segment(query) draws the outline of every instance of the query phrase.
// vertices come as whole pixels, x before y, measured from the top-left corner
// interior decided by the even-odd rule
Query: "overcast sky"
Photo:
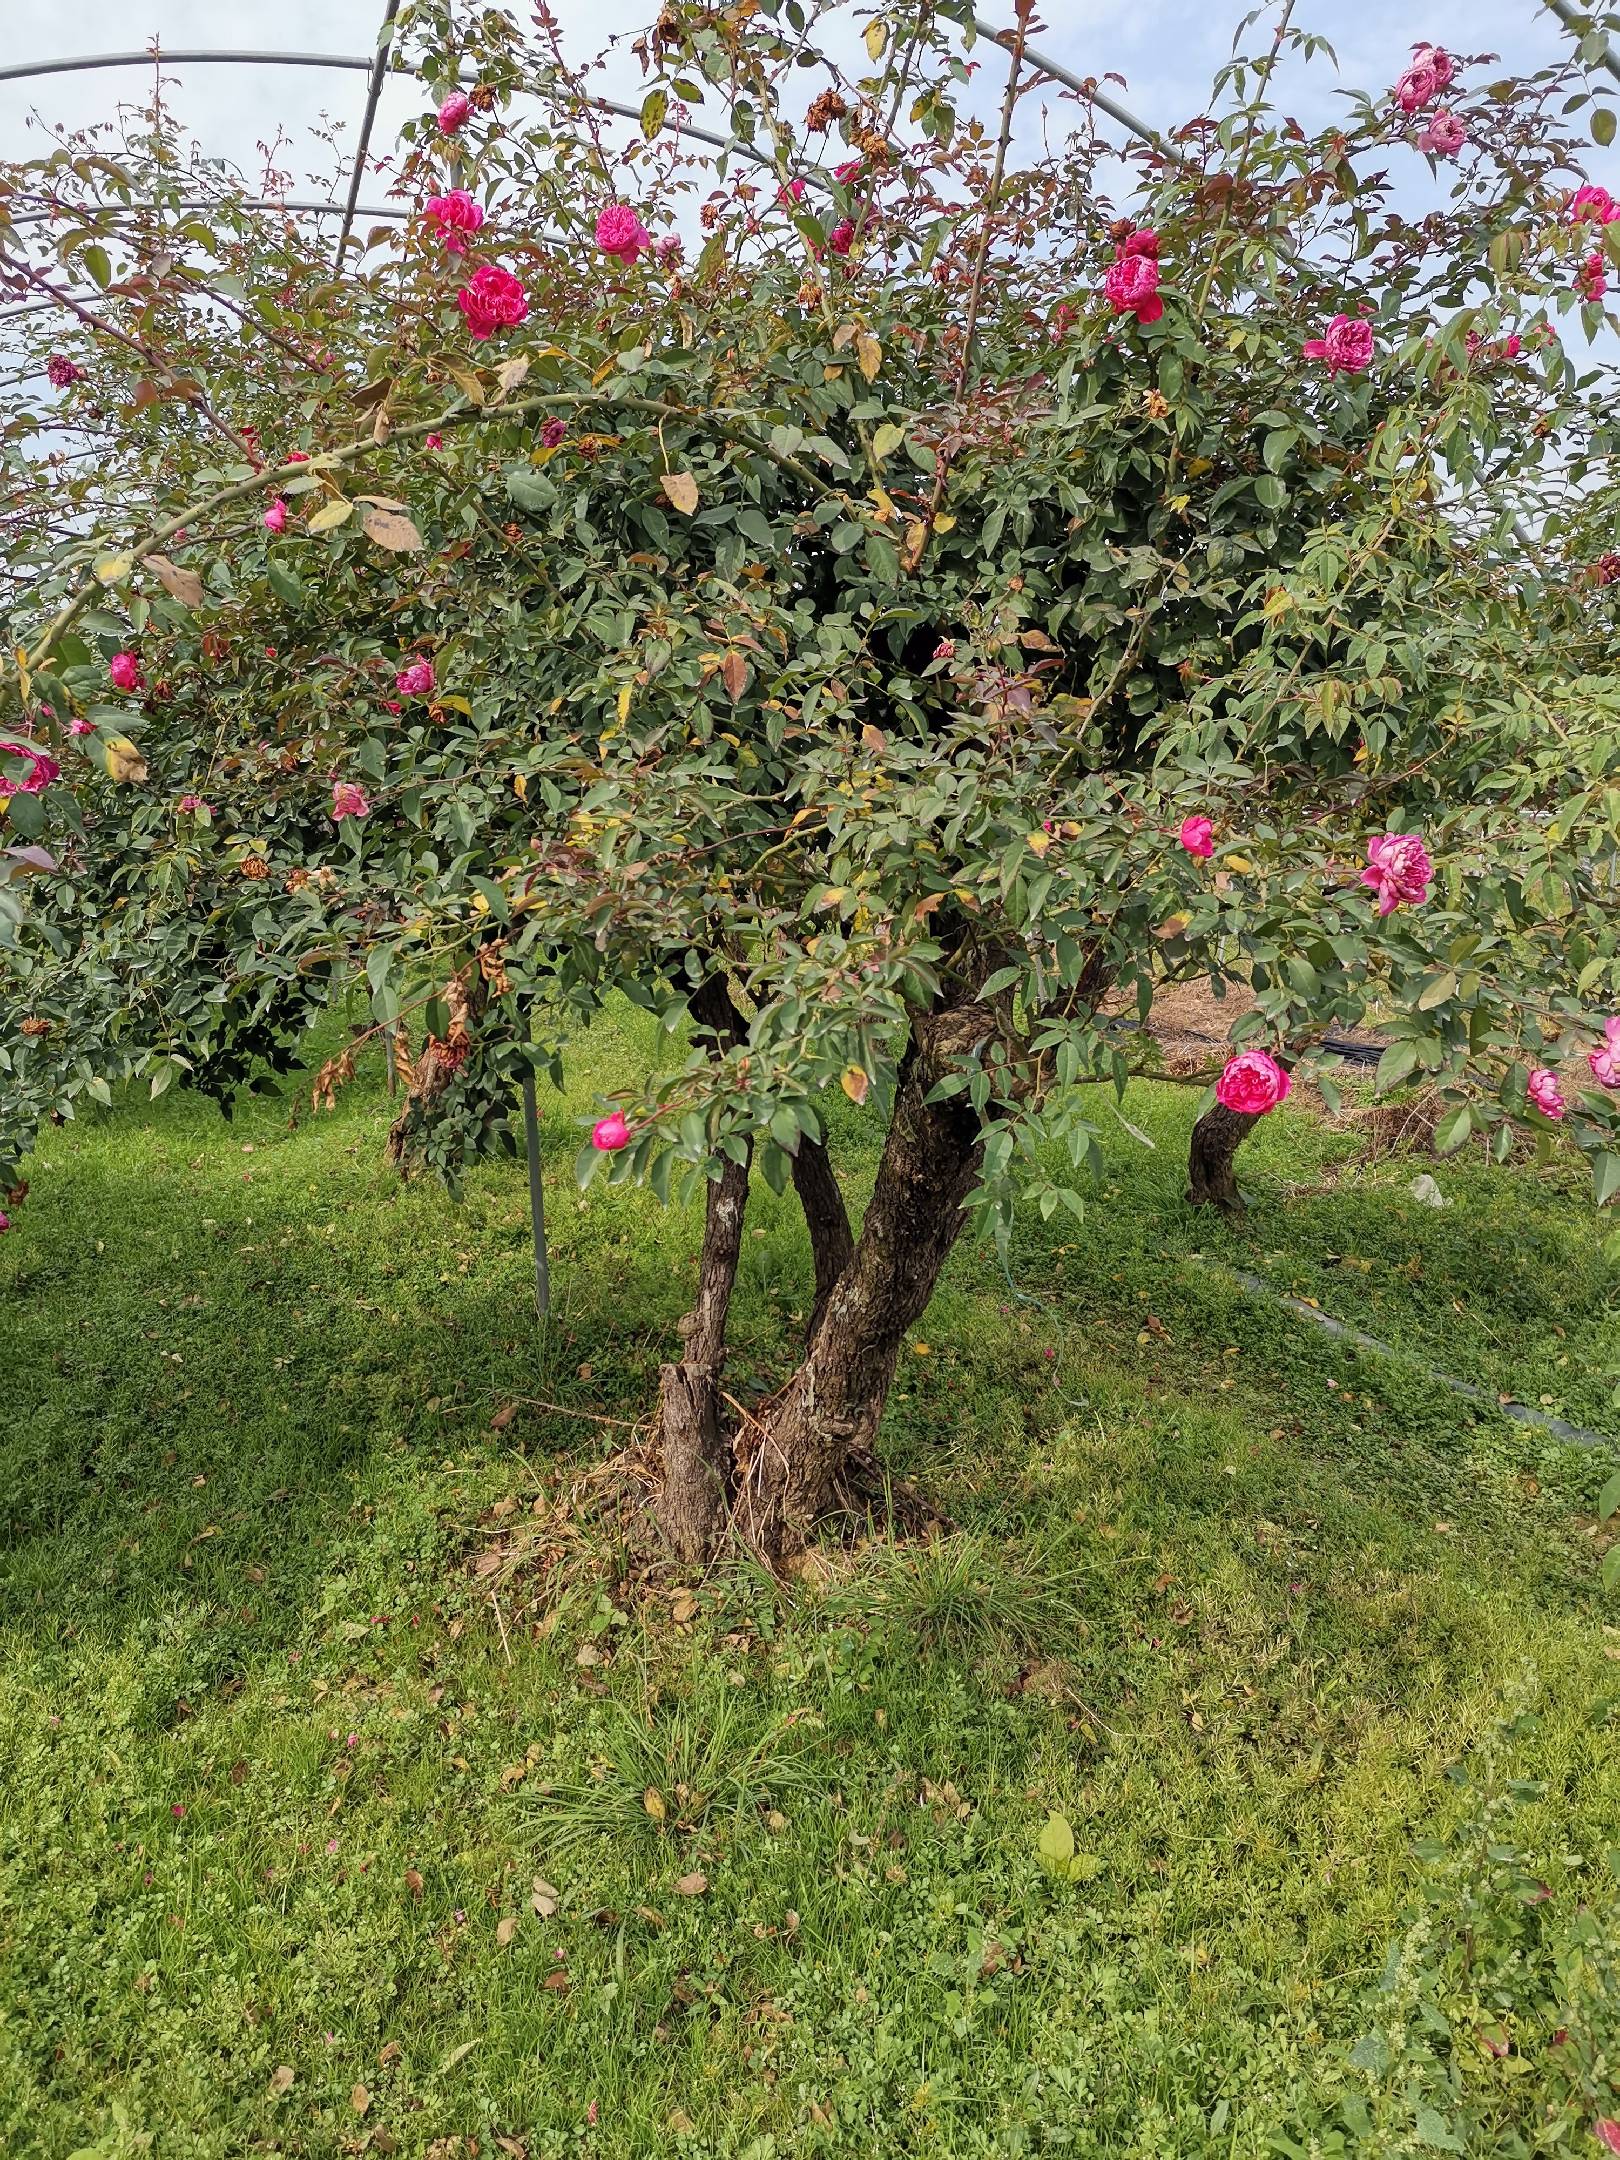
[[[68,10],[57,0],[0,0],[6,31],[0,65],[142,48],[154,34],[168,47],[261,47],[364,56],[373,46],[382,0],[238,0],[227,9],[216,0],[79,0]],[[1205,108],[1210,78],[1225,57],[1241,7],[1210,0],[1046,0],[1038,45],[1082,74],[1118,73],[1127,80],[1126,102],[1155,126],[1170,127]],[[1295,19],[1335,43],[1346,83],[1371,89],[1393,82],[1415,38],[1430,38],[1462,53],[1494,51],[1516,71],[1555,57],[1561,44],[1557,23],[1535,0],[1425,0],[1416,13],[1407,0],[1300,0]],[[364,75],[282,67],[193,67],[177,68],[176,108],[207,149],[256,174],[259,145],[283,128],[299,146],[284,162],[299,176],[332,160],[306,137],[323,113],[343,120],[352,150],[364,94]],[[133,69],[0,83],[0,156],[38,155],[48,144],[30,115],[72,127],[107,118],[118,101],[145,93],[151,77]],[[592,54],[613,37],[640,30],[656,12],[656,0],[552,0],[571,53]],[[1308,122],[1328,117],[1335,79],[1325,64],[1291,74],[1286,104]],[[400,117],[420,107],[420,91],[397,79],[386,90],[374,140],[385,147]],[[639,69],[623,44],[603,85],[626,98],[639,97]],[[980,0],[986,20],[1011,20],[1011,0]],[[378,201],[385,183],[372,180],[363,199]]]

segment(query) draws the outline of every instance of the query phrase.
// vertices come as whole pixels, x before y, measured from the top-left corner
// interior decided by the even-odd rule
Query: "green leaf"
[[[1620,1470],[1616,1470],[1605,1483],[1598,1496],[1597,1511],[1600,1520],[1606,1521],[1620,1511]]]
[[[1595,1203],[1599,1206],[1605,1205],[1620,1189],[1620,1153],[1606,1151],[1596,1155],[1593,1160],[1593,1182]]]
[[[1416,1043],[1408,1039],[1391,1043],[1381,1057],[1375,1073],[1375,1090],[1381,1093],[1394,1087],[1415,1069],[1418,1055]]]
[[[1050,1870],[1066,1870],[1075,1853],[1075,1842],[1072,1827],[1060,1813],[1052,1812],[1038,1838],[1038,1852],[1042,1861]]]
[[[1269,510],[1280,510],[1287,501],[1287,489],[1282,480],[1272,473],[1265,473],[1256,477],[1253,483],[1255,496],[1263,507]]]
[[[1595,111],[1592,118],[1592,134],[1595,142],[1606,149],[1613,143],[1616,133],[1616,116],[1612,108],[1603,105]]]
[[[1468,1137],[1472,1129],[1472,1111],[1467,1103],[1456,1107],[1442,1119],[1436,1129],[1434,1142],[1437,1153],[1443,1156],[1455,1152]]]
[[[890,422],[877,427],[873,436],[873,450],[879,461],[888,458],[904,441],[905,431],[903,426]]]
[[[302,607],[306,598],[305,588],[296,574],[277,561],[271,560],[267,566],[267,576],[271,589],[284,605],[291,607]]]
[[[92,245],[83,250],[80,259],[88,273],[99,288],[105,292],[111,281],[112,269],[110,259],[105,249],[98,245]]]
[[[1454,971],[1448,970],[1433,978],[1424,988],[1417,1001],[1417,1009],[1426,1012],[1449,1000],[1457,992],[1458,978]]]
[[[1620,1543],[1616,1543],[1605,1553],[1600,1570],[1600,1579],[1602,1587],[1608,1592],[1620,1587]]]

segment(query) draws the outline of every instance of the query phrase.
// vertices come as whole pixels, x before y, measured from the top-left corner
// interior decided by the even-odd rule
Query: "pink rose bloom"
[[[1596,305],[1602,301],[1607,291],[1607,278],[1604,255],[1598,251],[1593,251],[1583,262],[1577,276],[1577,286],[1583,299],[1589,304]]]
[[[470,284],[458,293],[457,299],[473,339],[481,341],[489,338],[496,329],[513,327],[523,322],[529,313],[526,290],[516,276],[498,265],[483,265],[474,274]]]
[[[1427,887],[1433,875],[1433,864],[1419,836],[1387,834],[1368,841],[1368,867],[1360,874],[1360,882],[1379,894],[1379,916],[1386,916],[1402,903],[1421,904],[1427,900]]]
[[[413,662],[395,674],[395,689],[403,696],[429,696],[435,688],[435,673],[430,660],[423,659]]]
[[[680,262],[684,252],[684,243],[679,235],[672,234],[659,237],[652,243],[652,252],[656,261],[661,265],[666,266]]]
[[[448,94],[437,110],[437,125],[440,133],[446,136],[456,134],[465,123],[471,111],[471,100],[467,93],[458,89]]]
[[[3,1210],[0,1210],[0,1234],[8,1232],[12,1226],[9,1217],[5,1214]]]
[[[605,254],[620,261],[626,267],[633,267],[642,251],[651,247],[651,237],[634,209],[624,204],[615,204],[599,213],[595,229],[595,245]]]
[[[177,808],[180,813],[193,814],[201,810],[205,807],[201,797],[193,793],[189,793],[182,796],[178,801]]]
[[[95,732],[95,724],[88,719],[76,718],[69,723],[67,733],[72,737],[80,737]]]
[[[806,189],[806,182],[802,177],[798,177],[779,188],[777,198],[779,204],[785,205],[802,203]]]
[[[308,453],[296,448],[286,452],[283,462],[290,463],[300,463],[309,461]]]
[[[631,1136],[629,1128],[623,1113],[616,1111],[596,1122],[592,1131],[592,1146],[599,1151],[608,1152],[617,1151],[627,1145]]]
[[[1364,319],[1340,314],[1333,318],[1320,338],[1307,341],[1302,348],[1305,358],[1324,361],[1330,376],[1338,372],[1354,373],[1366,370],[1373,356],[1374,338],[1371,324]]]
[[[1242,1114],[1256,1116],[1265,1114],[1285,1100],[1291,1090],[1291,1077],[1268,1052],[1257,1050],[1238,1053],[1228,1060],[1217,1082],[1217,1098],[1224,1107]]]
[[[284,499],[277,497],[263,515],[262,522],[266,530],[273,534],[280,534],[284,529],[287,521],[288,509]]]
[[[1604,224],[1620,219],[1620,207],[1607,189],[1599,185],[1587,184],[1576,190],[1569,204],[1569,216],[1572,222],[1591,220]]]
[[[1517,332],[1509,334],[1499,347],[1501,357],[1510,361],[1518,358],[1522,350],[1522,340]]]
[[[424,440],[424,448],[431,451],[435,451],[443,448],[442,437],[437,431],[426,436]]]
[[[485,215],[483,208],[466,190],[456,189],[445,195],[432,197],[426,203],[424,215],[429,225],[435,227],[448,253],[463,254],[466,246],[464,235],[482,228]]]
[[[933,651],[932,658],[937,661],[948,661],[955,657],[956,648],[954,640],[947,638],[941,638]]]
[[[1412,61],[1396,83],[1394,97],[1401,110],[1408,114],[1416,113],[1452,81],[1455,64],[1444,50],[1428,44],[1414,46]]]
[[[1467,139],[1466,125],[1448,110],[1441,108],[1436,111],[1418,138],[1418,148],[1430,154],[1443,157],[1452,156],[1461,150]]]
[[[0,757],[17,757],[28,760],[31,768],[28,776],[20,781],[10,780],[0,776],[0,793],[9,796],[18,793],[30,795],[40,793],[60,776],[60,765],[53,757],[25,742],[0,740]]]
[[[1537,1068],[1530,1073],[1526,1085],[1527,1100],[1551,1120],[1558,1120],[1564,1117],[1566,1106],[1557,1074],[1550,1068]]]
[[[1159,252],[1160,242],[1158,234],[1150,228],[1140,228],[1133,231],[1119,247],[1118,254],[1122,257],[1142,256],[1157,259]]]
[[[334,780],[332,787],[332,802],[331,815],[335,823],[350,818],[362,819],[370,814],[371,805],[362,785]]]
[[[1605,1024],[1605,1041],[1603,1047],[1588,1052],[1588,1062],[1594,1077],[1603,1088],[1620,1090],[1620,1014],[1608,1018]]]
[[[1609,2117],[1595,2119],[1592,2125],[1592,2133],[1599,2143],[1611,2152],[1620,2154],[1620,2120]]]
[[[64,355],[54,354],[48,358],[47,373],[50,383],[57,388],[66,388],[83,379],[85,372]]]
[[[1183,820],[1178,831],[1178,843],[1191,856],[1206,860],[1213,855],[1213,825],[1209,817],[1201,815],[1192,815]]]
[[[1139,252],[1121,254],[1109,268],[1104,279],[1104,293],[1115,313],[1133,313],[1140,325],[1158,321],[1163,315],[1163,302],[1158,292],[1159,266],[1153,255]]]
[[[861,170],[864,162],[862,155],[858,155],[843,162],[834,168],[834,178],[841,185],[848,186]]]
[[[121,691],[132,692],[141,687],[142,680],[137,656],[132,651],[124,650],[114,654],[108,665],[109,678],[114,687]]]
[[[566,437],[568,430],[567,421],[554,416],[542,425],[539,437],[541,448],[553,449],[559,446]]]
[[[850,253],[855,233],[853,222],[846,217],[836,224],[829,235],[828,244],[833,253],[841,257],[847,257]]]

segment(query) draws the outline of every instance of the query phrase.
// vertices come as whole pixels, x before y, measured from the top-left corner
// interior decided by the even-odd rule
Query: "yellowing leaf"
[[[120,783],[141,781],[147,777],[148,766],[137,746],[125,735],[103,735],[100,740],[104,765],[109,778]]]
[[[887,27],[881,20],[874,20],[867,25],[864,37],[865,45],[869,58],[875,63],[881,58],[886,48],[888,36]]]
[[[947,533],[953,530],[958,522],[956,517],[951,514],[939,514],[933,521],[935,531],[942,533]]]
[[[1042,858],[1049,849],[1051,844],[1051,836],[1043,830],[1036,830],[1028,834],[1027,841],[1030,849]]]
[[[176,565],[167,557],[157,554],[149,554],[145,559],[146,565],[154,571],[166,591],[184,604],[193,607],[200,605],[205,594],[201,578],[194,572]]]
[[[633,695],[633,684],[625,683],[620,689],[617,700],[617,713],[620,723],[625,722],[629,716]]]
[[[904,442],[904,426],[890,422],[877,427],[873,436],[873,452],[880,460],[888,458]]]
[[[857,331],[854,341],[856,354],[861,374],[868,383],[872,382],[880,371],[883,356],[882,347],[877,337],[866,331]]]
[[[1223,868],[1243,874],[1252,873],[1254,866],[1250,859],[1242,855],[1227,855],[1223,861]]]
[[[694,477],[688,472],[661,474],[661,485],[666,498],[675,509],[685,515],[694,515],[699,503],[699,491]]]
[[[326,503],[308,519],[308,529],[312,534],[334,529],[346,521],[352,513],[354,506],[349,500],[340,497]]]
[[[101,583],[111,586],[128,576],[133,565],[133,554],[126,552],[99,558],[94,565],[94,574]]]
[[[514,791],[520,800],[526,800],[527,786],[527,778],[525,774],[515,772],[512,776],[512,783]]]
[[[481,407],[487,402],[484,387],[477,375],[471,371],[451,364],[447,371],[460,389],[474,405]]]
[[[663,1823],[667,1816],[667,1808],[662,1796],[656,1787],[648,1786],[643,1795],[643,1806],[646,1813],[654,1822]]]
[[[869,497],[877,507],[881,522],[889,522],[895,520],[899,514],[896,505],[885,489],[877,484],[869,492]]]
[[[861,739],[864,747],[875,755],[884,753],[887,748],[887,737],[883,730],[871,722],[867,722],[862,726]]]
[[[411,519],[401,513],[367,505],[362,514],[362,530],[378,545],[391,552],[420,552],[424,544],[419,531]]]
[[[864,1104],[870,1088],[870,1077],[861,1067],[851,1065],[843,1071],[840,1082],[842,1090],[851,1101],[858,1106]]]

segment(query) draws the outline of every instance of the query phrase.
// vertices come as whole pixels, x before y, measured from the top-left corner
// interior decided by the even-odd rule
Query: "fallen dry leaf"
[[[411,519],[402,513],[367,505],[362,516],[362,527],[369,538],[387,550],[395,552],[419,552],[424,545],[420,532]]]
[[[370,2092],[363,2083],[356,2083],[351,2090],[350,2103],[353,2110],[357,2115],[364,2115],[369,2107],[371,2100]]]
[[[174,564],[171,560],[159,554],[149,554],[145,559],[146,565],[154,571],[167,592],[184,604],[194,607],[200,605],[204,596],[203,583],[197,574]]]
[[[645,1791],[643,1797],[644,1810],[653,1821],[661,1823],[666,1820],[667,1810],[662,1796],[656,1787],[649,1786]]]
[[[278,2096],[290,2090],[295,2081],[295,2071],[291,2066],[283,2064],[275,2069],[269,2082],[269,2091],[272,2096]]]
[[[518,1923],[515,1916],[508,1915],[499,1922],[496,1933],[496,1939],[498,1946],[503,1948],[509,1945],[515,1935]]]
[[[700,1870],[695,1870],[678,1879],[673,1887],[677,1894],[686,1897],[695,1897],[703,1895],[709,1886],[707,1875]]]
[[[683,1590],[676,1593],[672,1601],[671,1610],[672,1620],[678,1625],[686,1624],[694,1618],[698,1608],[696,1597],[689,1591]]]
[[[424,1890],[424,1878],[418,1870],[413,1868],[405,1871],[404,1878],[405,1885],[414,1899],[421,1900]]]
[[[563,1970],[555,1969],[548,1973],[543,1984],[547,1990],[560,1993],[567,1992],[570,1986],[569,1975]]]
[[[534,1910],[541,1918],[549,1918],[558,1911],[560,1903],[560,1892],[542,1877],[537,1875],[533,1880],[531,1901]]]
[[[490,1429],[496,1431],[504,1430],[511,1422],[518,1406],[514,1403],[507,1403],[498,1408],[490,1420]]]

